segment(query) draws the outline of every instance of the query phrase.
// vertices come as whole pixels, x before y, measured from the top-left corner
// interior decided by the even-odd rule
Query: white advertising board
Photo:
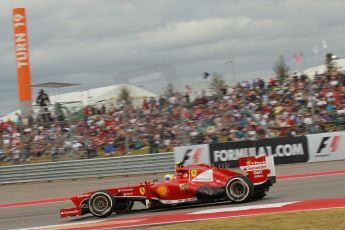
[[[327,133],[314,134],[306,135],[308,144],[309,156],[309,162],[329,161],[336,160],[340,160],[345,159],[345,132],[331,132]]]
[[[183,163],[185,165],[193,164],[197,164],[201,163],[210,164],[209,148],[209,144],[202,144],[198,145],[194,145],[184,146],[175,147],[174,150],[175,161]]]

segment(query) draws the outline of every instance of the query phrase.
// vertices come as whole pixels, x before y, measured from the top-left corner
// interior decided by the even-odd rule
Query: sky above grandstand
[[[344,18],[345,1],[341,0],[324,1],[306,0],[285,0],[280,1],[270,0],[151,0],[57,0],[32,0],[28,1],[2,0],[0,11],[0,63],[1,73],[0,96],[0,117],[18,108],[15,57],[11,16],[13,8],[24,7],[27,11],[32,79],[33,83],[40,83],[49,81],[83,83],[82,89],[124,83],[118,74],[124,71],[161,63],[173,66],[179,78],[169,75],[167,80],[173,82],[180,78],[181,84],[195,86],[208,84],[202,78],[202,73],[206,71],[211,73],[216,72],[224,75],[227,81],[249,79],[260,77],[268,78],[274,74],[272,68],[279,55],[283,55],[293,71],[321,64],[325,52],[333,52],[341,57],[345,55],[345,43],[342,38],[345,30]],[[293,55],[303,52],[303,62],[301,66],[296,66]],[[230,62],[223,64],[227,60],[234,60],[234,65]]]

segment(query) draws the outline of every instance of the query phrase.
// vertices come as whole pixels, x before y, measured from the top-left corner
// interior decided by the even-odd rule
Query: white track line
[[[236,211],[240,211],[254,209],[259,209],[270,208],[281,207],[290,204],[298,202],[299,201],[294,201],[290,202],[273,203],[269,204],[253,205],[252,205],[236,207],[222,208],[214,209],[210,209],[194,212],[188,214],[201,214],[216,213],[221,212]]]

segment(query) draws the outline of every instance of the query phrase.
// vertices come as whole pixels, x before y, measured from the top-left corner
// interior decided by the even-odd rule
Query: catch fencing
[[[95,177],[121,176],[141,174],[172,172],[175,168],[174,161],[174,155],[171,153],[150,154],[137,156],[129,156],[82,160],[58,162],[43,163],[28,165],[8,166],[0,167],[0,184],[4,184],[21,183],[39,181],[48,181],[64,179],[77,179]]]

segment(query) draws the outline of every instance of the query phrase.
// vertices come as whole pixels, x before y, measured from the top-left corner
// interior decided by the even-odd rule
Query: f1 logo
[[[195,149],[187,149],[184,155],[183,159],[181,163],[183,164],[187,161],[190,160],[191,157],[193,161],[193,163],[198,163],[200,159],[202,152],[202,148],[197,148]]]
[[[320,145],[317,151],[317,154],[320,154],[324,148],[325,149],[328,145],[329,145],[330,149],[332,153],[333,152],[336,152],[338,147],[339,141],[340,143],[341,136],[334,136],[330,144],[330,146],[329,144],[328,141],[331,137],[323,137],[321,141]]]

